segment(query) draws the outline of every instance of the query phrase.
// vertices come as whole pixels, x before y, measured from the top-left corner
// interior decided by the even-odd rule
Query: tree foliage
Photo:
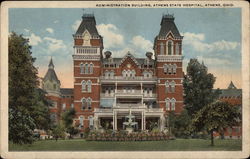
[[[31,47],[28,43],[28,39],[24,39],[22,35],[18,35],[14,32],[9,35],[9,83],[9,140],[13,142],[19,144],[32,143],[33,130],[36,128],[43,128],[47,127],[48,121],[48,110],[46,106],[45,108],[46,103],[42,94],[38,92],[38,83],[37,70],[34,66],[35,58],[32,57]]]
[[[59,123],[56,125],[55,126],[52,130],[52,134],[56,140],[59,138],[64,138],[65,136],[65,128],[63,124]]]
[[[75,109],[72,108],[64,112],[62,116],[63,122],[67,132],[70,134],[70,137],[78,132],[77,129],[76,129],[72,126],[74,117],[75,117]]]
[[[220,131],[228,127],[230,127],[238,123],[240,118],[240,112],[237,110],[238,108],[229,104],[229,103],[218,101],[215,102],[204,107],[199,111],[197,113],[192,120],[192,127],[194,131],[200,131],[205,129],[206,130],[210,133],[211,137],[211,145],[214,145],[213,140],[213,132],[216,131]]]
[[[49,108],[49,102],[45,97],[45,92],[41,89],[36,89],[34,98],[34,102],[32,106],[31,117],[33,118],[37,129],[49,130],[51,127],[51,122]]]
[[[185,109],[180,113],[182,114],[177,115],[173,112],[170,112],[169,115],[169,126],[171,133],[177,137],[183,137],[185,138],[189,136],[190,134],[190,129],[191,119],[186,110]]]
[[[200,64],[197,59],[190,59],[190,60],[187,67],[187,73],[184,77],[183,83],[184,91],[184,103],[189,115],[193,115],[203,107],[213,102],[217,98],[219,94],[219,90],[215,91],[213,91],[213,87],[216,78],[210,73],[208,73],[207,67],[203,64],[204,63]]]
[[[30,55],[32,54],[30,50],[31,48],[28,44],[28,40],[22,37],[22,35],[18,35],[15,33],[11,33],[9,37],[9,139],[15,143],[21,144],[24,143],[32,143],[32,131],[35,127],[34,120],[29,113],[32,109],[35,88],[36,88],[38,83],[37,76],[37,69],[33,65],[35,59]]]

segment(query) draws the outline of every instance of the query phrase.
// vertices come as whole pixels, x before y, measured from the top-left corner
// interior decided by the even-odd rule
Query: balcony
[[[162,113],[163,112],[163,108],[149,108],[144,111],[147,113]]]
[[[130,90],[129,92],[127,91],[121,90],[117,90],[116,93],[101,93],[100,96],[102,98],[114,98],[115,96],[118,97],[116,96],[122,97],[120,96],[125,97],[142,97],[142,96],[147,99],[148,98],[156,98],[157,96],[157,94],[153,93],[142,93],[142,91],[140,90]]]
[[[131,109],[136,108],[146,108],[146,106],[141,104],[142,103],[134,104],[127,104],[117,103],[115,107],[116,108],[128,108],[126,109],[133,108]]]
[[[100,79],[102,83],[107,83],[122,82],[126,83],[131,82],[142,82],[142,83],[146,82],[150,82],[155,83],[157,82],[157,78],[155,77],[146,77],[142,76],[128,77],[119,76],[109,77],[101,76]]]

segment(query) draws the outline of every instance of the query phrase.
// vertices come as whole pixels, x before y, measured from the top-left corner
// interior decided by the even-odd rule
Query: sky
[[[81,21],[81,17],[83,13],[94,13],[96,20],[98,33],[104,37],[104,51],[108,50],[112,52],[112,57],[122,57],[129,51],[136,57],[145,57],[145,53],[149,51],[153,52],[153,44],[155,36],[157,36],[160,30],[160,23],[163,14],[174,14],[176,26],[183,37],[183,53],[184,57],[183,64],[183,71],[186,72],[186,66],[191,58],[196,58],[201,62],[202,60],[208,68],[208,72],[212,73],[216,78],[216,82],[213,88],[226,88],[232,79],[237,88],[241,88],[241,8],[167,8],[99,8],[85,8],[84,10],[77,8],[11,8],[9,11],[9,32],[13,31],[30,39],[29,43],[32,47],[32,56],[36,57],[35,66],[38,68],[39,76],[43,78],[47,70],[50,58],[52,57],[55,66],[55,70],[63,88],[73,88],[73,61],[72,57],[73,51],[73,35],[76,31]]]

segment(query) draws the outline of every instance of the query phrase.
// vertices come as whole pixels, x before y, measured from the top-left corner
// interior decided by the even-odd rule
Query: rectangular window
[[[62,110],[65,110],[66,108],[66,104],[64,102],[62,105]]]
[[[72,108],[74,108],[74,104],[72,102],[71,107]]]

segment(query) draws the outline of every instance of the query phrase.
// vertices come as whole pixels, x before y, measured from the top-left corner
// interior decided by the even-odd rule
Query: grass
[[[74,139],[70,140],[59,140],[57,141],[53,140],[49,140],[37,141],[30,145],[17,145],[9,142],[9,151],[240,151],[242,148],[242,140],[228,140],[230,139],[225,140],[215,139],[215,146],[210,146],[210,140],[198,139],[180,139],[165,141],[128,141],[124,142],[112,141],[86,141],[82,139]]]

